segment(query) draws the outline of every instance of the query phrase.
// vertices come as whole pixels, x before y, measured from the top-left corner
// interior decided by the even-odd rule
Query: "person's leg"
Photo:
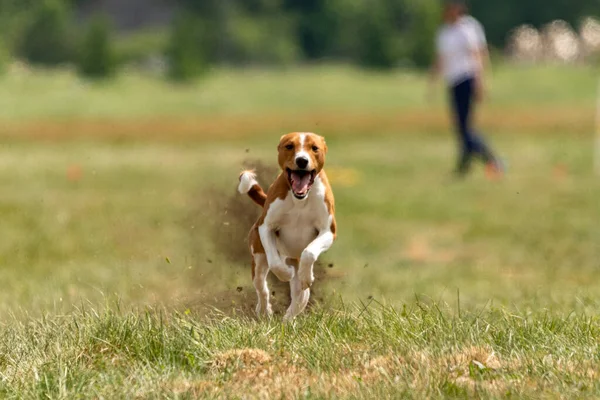
[[[464,84],[463,93],[464,110],[462,110],[462,115],[464,119],[462,123],[462,129],[464,129],[464,133],[465,139],[471,152],[479,156],[484,163],[496,163],[496,157],[484,140],[482,136],[475,131],[472,126],[472,118],[474,106],[474,79],[469,79],[462,84]]]
[[[456,170],[455,172],[460,175],[466,174],[469,170],[471,163],[473,153],[469,139],[467,127],[469,105],[468,104],[468,91],[464,81],[463,82],[451,88],[450,92],[452,111],[455,123],[455,128],[459,145],[459,155]]]

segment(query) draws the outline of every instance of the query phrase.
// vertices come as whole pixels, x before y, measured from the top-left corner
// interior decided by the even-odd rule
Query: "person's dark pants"
[[[475,82],[473,78],[470,78],[450,88],[450,94],[452,106],[452,111],[454,116],[460,147],[460,153],[456,172],[459,174],[465,174],[469,171],[472,160],[475,156],[485,163],[491,162],[495,162],[496,158],[481,136],[472,128],[472,118],[475,99]]]

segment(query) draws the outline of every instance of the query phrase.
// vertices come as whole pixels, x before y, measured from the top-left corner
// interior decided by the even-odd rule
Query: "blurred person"
[[[487,43],[483,26],[474,18],[467,14],[466,3],[462,0],[446,0],[443,7],[443,25],[438,31],[436,43],[437,54],[431,70],[430,92],[439,75],[442,75],[449,89],[451,109],[459,141],[460,151],[455,172],[458,177],[464,177],[470,170],[473,158],[478,158],[486,164],[486,174],[490,177],[499,177],[503,175],[503,165],[479,133],[474,129],[473,124],[474,104],[484,99],[486,87],[485,82],[485,72],[490,63]]]

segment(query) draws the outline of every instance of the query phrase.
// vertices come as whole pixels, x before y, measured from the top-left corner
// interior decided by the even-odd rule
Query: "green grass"
[[[24,323],[13,321],[10,327],[4,328],[1,343],[4,386],[0,390],[5,398],[60,397],[125,398],[239,398],[243,396],[278,398],[304,397],[313,398],[333,397],[360,398],[522,397],[537,398],[591,397],[598,395],[598,319],[584,315],[558,316],[541,310],[526,314],[514,314],[498,309],[483,309],[457,316],[434,305],[417,303],[400,310],[382,306],[367,306],[348,309],[318,309],[291,325],[282,325],[279,320],[259,322],[243,317],[228,318],[217,315],[207,318],[176,314],[168,316],[156,310],[138,311],[129,313],[111,312],[100,314],[82,310],[72,315]]]
[[[419,74],[403,71],[388,74],[370,73],[348,67],[315,67],[306,69],[260,70],[218,70],[211,72],[208,78],[191,85],[174,85],[160,80],[123,72],[118,79],[104,84],[93,84],[74,77],[72,72],[59,73],[18,69],[0,78],[0,86],[7,95],[0,96],[0,120],[41,119],[45,118],[60,119],[103,118],[113,119],[165,116],[214,115],[243,115],[305,112],[318,110],[354,112],[393,111],[429,107],[425,94],[426,81]],[[543,67],[519,69],[497,66],[490,79],[492,107],[506,108],[556,106],[583,107],[589,110],[596,103],[597,71],[590,67]],[[442,106],[442,94],[433,101],[436,107]]]
[[[77,134],[38,139],[0,135],[0,267],[0,398],[296,397],[325,398],[452,397],[597,397],[600,275],[599,180],[592,173],[591,135],[595,80],[590,70],[558,68],[496,71],[495,93],[486,111],[497,116],[482,122],[494,145],[509,162],[509,174],[503,182],[487,182],[480,167],[464,183],[450,180],[455,148],[451,133],[428,128],[426,119],[380,130],[379,115],[396,112],[408,116],[429,110],[422,97],[423,77],[411,74],[378,75],[325,67],[290,71],[220,71],[194,87],[173,87],[144,78],[126,75],[105,86],[85,86],[67,73],[4,78],[0,114],[7,124],[29,124],[36,130],[59,121],[65,129],[78,129],[70,121],[154,121],[164,117],[164,136],[115,138],[109,133],[77,139]],[[240,210],[257,211],[249,200],[235,196],[236,177],[244,160],[258,160],[273,166],[275,143],[295,111],[309,119],[314,112],[372,115],[354,129],[341,118],[328,121],[329,169],[336,196],[340,238],[325,256],[316,290],[320,302],[293,324],[283,326],[280,313],[271,321],[256,321],[251,313],[255,300],[244,242],[248,219]],[[213,133],[172,137],[169,123],[197,115],[216,121]],[[219,125],[242,114],[279,121],[260,134],[240,123],[238,132],[229,136]],[[509,130],[500,115],[525,115],[531,131]],[[287,305],[279,286],[275,288],[278,313]],[[587,119],[571,132],[571,115]],[[441,105],[439,98],[429,114],[438,119]],[[555,129],[540,128],[549,117]],[[547,110],[564,110],[565,114],[546,115]]]

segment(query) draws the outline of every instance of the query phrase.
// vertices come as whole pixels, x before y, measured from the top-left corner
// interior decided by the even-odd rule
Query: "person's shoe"
[[[493,161],[489,161],[486,165],[485,170],[485,174],[487,179],[492,181],[496,181],[501,179],[505,176],[506,170],[505,163],[500,160],[495,160]]]

